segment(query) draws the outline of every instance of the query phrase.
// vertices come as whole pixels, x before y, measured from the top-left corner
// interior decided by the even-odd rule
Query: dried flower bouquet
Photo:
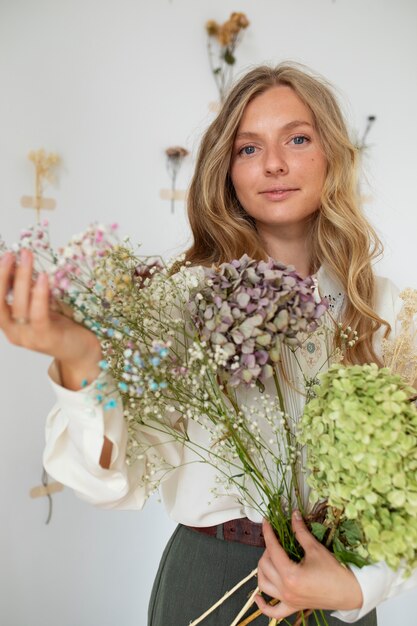
[[[234,490],[242,503],[270,521],[282,546],[295,561],[304,555],[289,524],[293,507],[300,508],[314,535],[328,547],[341,562],[361,565],[383,559],[394,568],[405,564],[409,572],[417,563],[417,526],[414,520],[417,506],[417,408],[409,401],[416,391],[408,384],[417,377],[413,319],[416,312],[416,293],[409,289],[400,317],[401,330],[396,341],[384,343],[391,369],[369,365],[346,367],[340,363],[344,353],[333,349],[313,377],[304,377],[304,393],[308,401],[303,416],[290,415],[285,404],[285,388],[289,383],[283,364],[283,355],[290,353],[297,363],[300,348],[313,333],[332,346],[336,332],[341,346],[355,343],[356,333],[333,323],[311,277],[303,280],[293,270],[271,260],[258,262],[246,257],[213,268],[189,267],[180,261],[164,264],[161,259],[138,256],[127,240],[120,244],[115,236],[115,227],[92,226],[56,253],[50,246],[45,224],[25,231],[15,250],[30,246],[35,252],[38,269],[47,269],[56,306],[70,307],[76,320],[93,330],[101,338],[104,356],[101,369],[111,372],[115,387],[98,379],[96,400],[108,409],[117,403],[115,388],[121,397],[130,437],[128,463],[144,457],[148,460],[143,480],[150,494],[173,467],[154,450],[145,447],[137,435],[138,424],[152,429],[194,450],[196,460],[215,465],[221,486]],[[189,438],[187,426],[191,419],[207,431],[209,444],[205,447]],[[301,493],[300,479],[311,486],[313,500],[306,504]],[[314,611],[317,624],[327,624],[322,611]],[[401,364],[409,379],[392,372]],[[408,345],[407,363],[400,358]],[[309,613],[300,612],[299,624]],[[256,403],[247,401],[256,392]]]

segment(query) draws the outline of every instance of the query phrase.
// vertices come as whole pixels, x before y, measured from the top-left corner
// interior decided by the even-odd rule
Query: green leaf
[[[321,542],[323,539],[326,533],[327,529],[323,524],[316,522],[312,522],[311,525],[311,529],[312,533],[317,540]]]
[[[223,56],[224,60],[227,64],[231,65],[235,64],[236,60],[236,59],[227,47],[226,49]]]
[[[349,545],[354,545],[357,543],[362,541],[362,531],[360,526],[358,522],[354,520],[345,520],[340,527],[340,532],[343,537]]]
[[[336,557],[342,563],[346,564],[351,563],[355,565],[360,568],[364,567],[364,566],[369,564],[369,560],[365,559],[359,555],[347,550],[343,550],[340,552],[334,553]]]
[[[340,562],[344,564],[351,563],[359,567],[363,567],[364,565],[368,564],[368,561],[356,553],[350,551],[345,549],[341,541],[335,536],[333,543],[333,551],[335,556]]]

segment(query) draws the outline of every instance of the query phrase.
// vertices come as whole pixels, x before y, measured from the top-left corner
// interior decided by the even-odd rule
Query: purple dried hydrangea
[[[193,297],[189,304],[189,309],[200,335],[201,340],[205,341],[214,349],[220,345],[226,356],[224,371],[231,386],[254,383],[258,380],[262,382],[272,376],[274,366],[280,359],[282,342],[292,346],[300,345],[303,333],[313,332],[319,324],[319,319],[327,308],[327,301],[323,299],[317,302],[314,293],[314,280],[310,277],[303,279],[295,272],[294,268],[270,259],[266,261],[256,261],[245,255],[238,259],[215,268],[204,268],[205,279],[203,286]]]

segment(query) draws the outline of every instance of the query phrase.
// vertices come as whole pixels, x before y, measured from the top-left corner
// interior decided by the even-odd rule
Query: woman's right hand
[[[50,304],[48,276],[44,273],[40,273],[36,281],[32,281],[33,255],[31,251],[23,249],[20,256],[20,262],[17,266],[15,255],[10,252],[4,253],[0,260],[0,327],[11,344],[49,355],[58,360],[64,385],[71,389],[79,389],[84,378],[89,382],[97,377],[100,371],[98,363],[101,358],[101,350],[100,343],[94,333],[65,315],[51,310]],[[7,296],[11,289],[13,296],[12,304],[8,304]]]

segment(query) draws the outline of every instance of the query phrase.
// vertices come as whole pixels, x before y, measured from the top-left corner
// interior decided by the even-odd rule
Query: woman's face
[[[309,218],[320,206],[321,193],[326,175],[326,159],[320,144],[310,109],[305,105],[289,86],[276,86],[259,95],[247,105],[238,128],[233,148],[230,174],[238,199],[247,213],[254,218],[258,226],[270,229],[275,227],[299,231],[300,226],[304,228]]]

